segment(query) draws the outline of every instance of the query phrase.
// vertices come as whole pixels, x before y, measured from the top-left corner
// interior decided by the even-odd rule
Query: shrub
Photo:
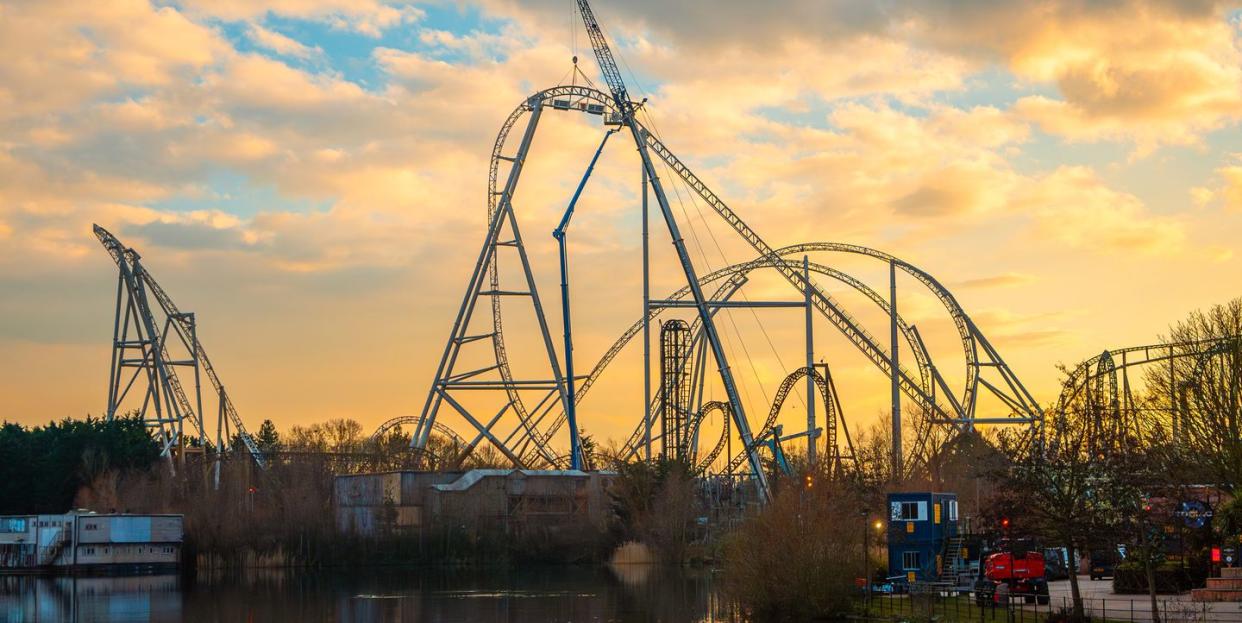
[[[1116,567],[1113,582],[1113,588],[1116,593],[1127,594],[1143,594],[1148,593],[1148,586],[1145,569],[1140,563],[1124,563]],[[1175,564],[1167,564],[1156,567],[1155,572],[1156,593],[1173,594],[1183,592],[1193,587],[1194,583],[1190,573],[1187,569]]]
[[[817,488],[804,488],[791,482],[777,493],[772,503],[742,524],[728,539],[725,546],[725,587],[754,617],[792,620],[843,615],[850,611],[858,592],[854,581],[862,572],[862,534],[867,528],[857,511],[861,506],[856,496],[826,484]]]

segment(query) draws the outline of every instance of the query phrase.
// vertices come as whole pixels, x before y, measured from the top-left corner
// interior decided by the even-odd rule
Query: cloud
[[[110,96],[126,88],[170,85],[180,76],[209,66],[230,49],[227,43],[211,28],[194,22],[172,7],[153,7],[144,2],[124,1],[81,3],[51,0],[44,2],[10,4],[0,9],[0,54],[10,61],[0,64],[0,121],[72,109],[96,98]]]
[[[249,245],[236,217],[216,211],[211,212],[194,212],[179,218],[166,218],[141,224],[126,225],[118,234],[122,239],[131,234],[138,236],[158,246],[190,251],[207,250],[231,250],[244,249]]]
[[[1242,114],[1242,53],[1237,45],[1237,34],[1226,18],[1226,5],[1208,1],[1186,3],[1139,0],[1096,2],[1064,0],[1050,2],[932,3],[910,14],[910,33],[945,51],[1004,62],[1019,79],[1056,86],[1058,96],[1038,94],[1020,97],[1013,109],[1048,131],[1076,140],[1119,139],[1133,141],[1144,151],[1162,143],[1191,143],[1203,132],[1237,120]]]
[[[388,29],[418,21],[425,16],[425,12],[417,7],[407,5],[401,6],[378,0],[271,0],[264,2],[256,2],[249,0],[186,0],[183,5],[187,11],[198,16],[233,21],[250,21],[269,15],[316,21],[327,24],[336,29],[354,32],[377,39]]]
[[[1142,154],[1162,144],[1193,144],[1204,132],[1236,122],[1242,115],[1242,58],[1237,29],[1228,19],[1230,4],[1212,1],[1112,0],[1105,2],[1082,0],[972,2],[870,3],[787,0],[776,4],[628,2],[603,7],[602,22],[611,29],[612,43],[654,75],[685,82],[701,71],[705,80],[745,79],[749,84],[778,82],[788,69],[828,97],[845,97],[901,74],[900,68],[922,67],[922,80],[903,77],[904,88],[958,89],[961,75],[998,65],[1016,77],[1014,110],[1046,131],[1077,141],[1119,140],[1134,143]],[[482,4],[550,29],[565,28],[564,6],[549,1],[525,3],[497,0]],[[886,59],[883,72],[868,72],[872,59]],[[714,63],[731,65],[731,71],[711,70]],[[821,62],[844,56],[854,62]]]
[[[315,57],[321,56],[323,52],[320,48],[307,46],[285,35],[268,29],[258,24],[249,24],[248,35],[256,45],[274,52],[280,55],[306,60]]]
[[[1242,210],[1242,164],[1232,164],[1217,169],[1216,173],[1222,180],[1222,185],[1219,194],[1226,208],[1233,210]],[[1234,160],[1242,161],[1242,154],[1234,154]]]
[[[1170,254],[1180,250],[1186,238],[1185,224],[1179,219],[1148,214],[1141,200],[1134,196],[1108,187],[1091,169],[1075,166],[1063,166],[1031,183],[1018,197],[1020,210],[1028,210],[1032,213],[1038,232],[1045,237],[1073,247],[1103,251],[1121,251],[1157,254]]]

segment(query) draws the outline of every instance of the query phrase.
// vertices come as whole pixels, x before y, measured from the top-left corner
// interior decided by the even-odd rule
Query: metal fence
[[[1065,620],[1072,609],[1072,599],[1067,595],[1052,595],[1046,604],[1022,602],[1015,598],[1010,604],[987,603],[979,607],[972,595],[931,594],[927,595],[872,595],[863,620],[890,621],[895,620],[997,623],[1052,623]],[[1229,602],[1211,603],[1190,601],[1188,595],[1158,598],[1159,620],[1164,623],[1242,623],[1242,604]],[[1153,621],[1150,600],[1146,595],[1119,595],[1106,598],[1084,599],[1084,613],[1095,623],[1145,623]]]

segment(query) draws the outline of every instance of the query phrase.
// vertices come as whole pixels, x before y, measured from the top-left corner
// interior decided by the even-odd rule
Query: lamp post
[[[869,547],[869,537],[872,527],[877,533],[877,539],[880,532],[883,528],[883,523],[880,519],[876,519],[873,524],[870,520],[868,510],[864,510],[860,512],[864,519],[864,533],[862,558],[863,566],[863,577],[865,582],[864,595],[864,607],[869,608],[870,601],[872,590],[872,579],[870,574]]]
[[[869,607],[871,588],[871,581],[867,570],[869,565],[868,561],[869,553],[869,541],[868,512],[864,510],[859,513],[863,516],[864,522],[862,558],[862,576],[864,580],[864,611],[868,611]]]

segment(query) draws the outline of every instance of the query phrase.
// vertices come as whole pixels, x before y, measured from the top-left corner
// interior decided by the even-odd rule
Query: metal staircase
[[[51,542],[45,547],[39,548],[39,553],[37,561],[37,566],[49,566],[53,565],[57,558],[64,549],[68,541],[66,528],[62,528],[58,529]]]
[[[969,563],[962,558],[962,552],[966,539],[960,534],[947,540],[946,545],[946,550],[943,557],[939,576],[940,580],[952,582],[956,586],[971,586],[974,581],[974,573],[970,568]]]

